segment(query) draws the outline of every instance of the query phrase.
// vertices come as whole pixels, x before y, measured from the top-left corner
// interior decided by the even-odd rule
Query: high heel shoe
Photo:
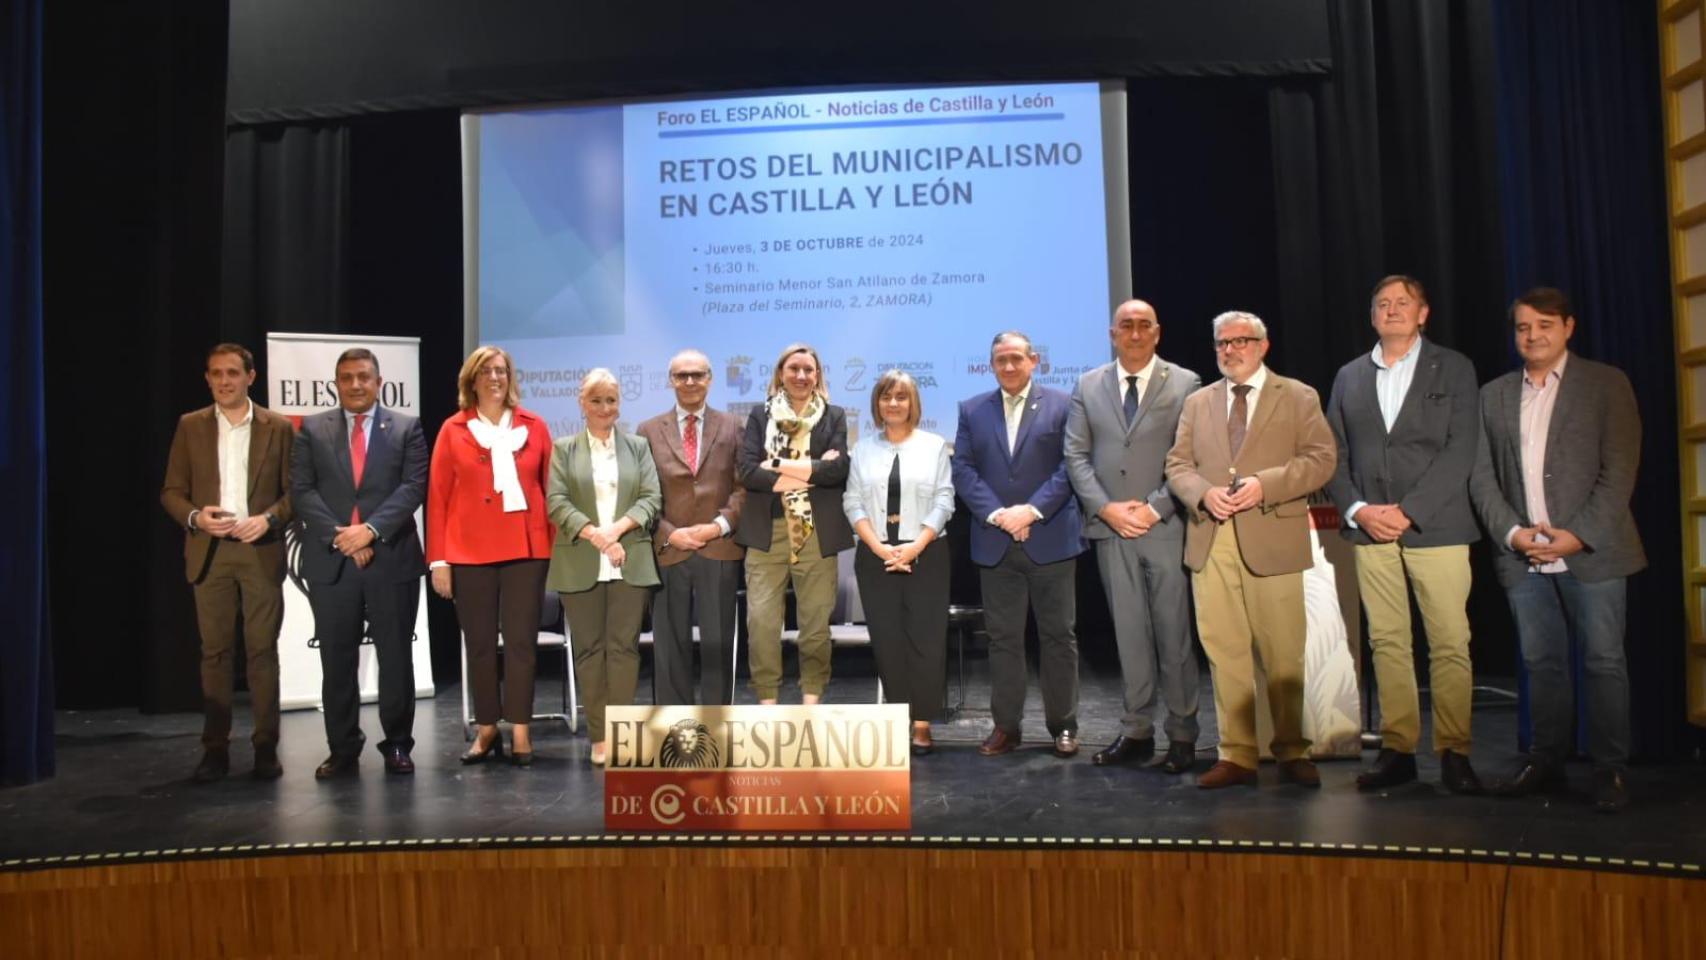
[[[503,742],[500,734],[494,737],[490,744],[483,750],[478,749],[478,742],[460,757],[460,763],[464,765],[473,765],[480,764],[492,759],[501,759],[504,754]]]
[[[511,751],[511,764],[517,767],[531,767],[533,760],[533,755],[532,751]]]

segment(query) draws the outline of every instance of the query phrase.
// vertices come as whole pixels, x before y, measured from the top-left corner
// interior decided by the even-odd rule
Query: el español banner
[[[902,830],[911,828],[909,718],[905,704],[876,705],[754,706],[610,706],[606,712],[610,751],[605,774],[605,827],[617,830],[731,830],[735,831]]]

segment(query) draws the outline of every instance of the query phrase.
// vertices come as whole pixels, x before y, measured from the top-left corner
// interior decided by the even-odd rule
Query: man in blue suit
[[[340,355],[335,369],[340,408],[305,418],[291,454],[291,493],[306,526],[300,551],[322,664],[322,701],[330,755],[314,772],[320,780],[356,774],[364,738],[359,723],[358,662],[364,631],[372,634],[379,670],[379,713],[385,736],[379,747],[389,773],[412,774],[412,729],[415,694],[411,646],[425,562],[413,515],[424,500],[429,463],[426,442],[417,418],[381,408],[376,404],[382,383],[376,357],[366,348],[351,348]]]
[[[1072,757],[1078,750],[1076,707],[1078,690],[1075,608],[1076,558],[1085,548],[1079,510],[1071,488],[1064,451],[1070,396],[1031,382],[1038,357],[1028,336],[1014,330],[994,337],[990,359],[1000,388],[961,402],[952,463],[954,486],[972,515],[971,555],[979,570],[990,649],[992,731],[979,748],[984,756],[1004,755],[1019,746],[1026,688],[1025,639],[1027,609],[1036,616],[1040,644],[1039,671],[1045,719],[1057,757]]]

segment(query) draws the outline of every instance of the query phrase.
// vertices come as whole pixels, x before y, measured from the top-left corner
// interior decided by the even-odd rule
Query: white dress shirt
[[[222,411],[215,407],[215,415],[218,428],[217,451],[220,475],[220,493],[219,506],[233,519],[240,521],[248,518],[248,472],[255,404],[249,399],[243,418],[234,425]]]
[[[1131,388],[1130,377],[1136,376],[1137,397],[1140,408],[1159,355],[1152,355],[1150,360],[1141,370],[1133,371],[1128,370],[1116,360],[1116,366],[1120,379],[1120,390],[1122,407]]]
[[[1556,366],[1545,374],[1539,387],[1534,387],[1525,369],[1522,376],[1519,433],[1522,474],[1528,520],[1532,526],[1550,522],[1544,493],[1546,443],[1562,377],[1569,357],[1567,350],[1560,358]],[[1529,572],[1550,574],[1567,572],[1566,561],[1560,559],[1534,567]],[[1505,542],[1508,547],[1518,527],[1513,527],[1506,535]]]
[[[615,521],[618,492],[619,470],[613,430],[608,439],[601,440],[588,431],[588,436],[592,482],[595,498],[597,524],[601,527],[608,526]],[[612,564],[608,556],[600,552],[599,582],[622,580],[621,569]]]
[[[1244,383],[1251,388],[1246,395],[1246,427],[1253,419],[1261,393],[1268,375],[1267,367],[1263,363],[1252,376]],[[1237,396],[1233,389],[1234,384],[1228,381],[1226,413],[1228,420]]]

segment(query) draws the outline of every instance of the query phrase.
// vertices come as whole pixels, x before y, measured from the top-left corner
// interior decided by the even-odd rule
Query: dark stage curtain
[[[0,71],[0,327],[5,333],[5,349],[0,358],[0,383],[4,384],[4,413],[0,415],[0,485],[7,490],[12,513],[0,534],[0,603],[5,606],[6,628],[0,635],[0,785],[27,783],[53,775],[53,662],[47,604],[45,502],[47,478],[42,265],[42,8],[39,0],[21,0],[7,5]]]
[[[1649,756],[1675,756],[1698,741],[1686,720],[1684,660],[1687,629],[1679,583],[1681,564],[1675,348],[1670,291],[1658,26],[1654,6],[1578,0],[1498,0],[1490,6],[1497,46],[1497,118],[1507,300],[1536,285],[1556,286],[1569,293],[1579,317],[1571,348],[1582,355],[1619,366],[1631,377],[1643,425],[1642,463],[1633,506],[1649,557],[1649,569],[1631,579],[1627,642],[1636,753]],[[1517,365],[1514,343],[1505,337],[1505,369]]]
[[[264,341],[270,331],[420,336],[422,389],[419,407],[430,442],[441,422],[455,410],[455,379],[462,357],[462,312],[459,117],[452,111],[394,114],[332,123],[233,128],[226,134],[223,314],[264,363]],[[435,676],[453,681],[459,668],[458,635],[452,606],[429,593],[428,608]]]

